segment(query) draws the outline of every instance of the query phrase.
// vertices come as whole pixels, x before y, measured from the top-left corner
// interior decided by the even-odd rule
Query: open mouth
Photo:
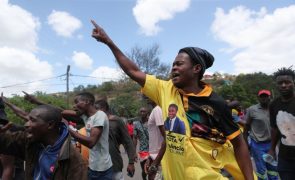
[[[26,137],[30,139],[34,136],[33,135],[31,131],[30,130],[26,130]]]
[[[179,77],[179,73],[172,73],[171,75],[172,79],[174,79],[178,77]]]

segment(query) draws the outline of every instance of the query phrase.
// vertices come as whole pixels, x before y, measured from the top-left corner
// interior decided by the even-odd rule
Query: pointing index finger
[[[23,91],[22,91],[25,95],[29,95],[27,92]]]
[[[91,19],[91,22],[94,26],[96,28],[100,28],[93,19],[92,21]]]

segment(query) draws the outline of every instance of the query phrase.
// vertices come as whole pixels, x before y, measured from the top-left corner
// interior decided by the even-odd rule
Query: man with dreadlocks
[[[290,68],[282,68],[274,73],[274,79],[279,92],[280,96],[273,101],[270,106],[270,120],[272,128],[272,137],[271,148],[269,154],[275,157],[275,149],[278,142],[280,140],[279,152],[278,157],[278,171],[280,176],[282,180],[288,180],[295,179],[295,106],[294,85],[295,71]]]

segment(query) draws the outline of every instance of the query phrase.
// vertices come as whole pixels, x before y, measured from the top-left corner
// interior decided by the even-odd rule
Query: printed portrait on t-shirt
[[[295,119],[294,115],[291,114],[287,112],[283,111],[279,111],[277,115],[277,125],[280,131],[282,136],[281,140],[282,144],[290,146],[295,146]]]
[[[175,133],[176,133],[180,134],[185,135],[185,125],[183,121],[178,117],[176,115],[178,110],[178,106],[175,104],[170,104],[168,108],[168,116],[165,121],[164,124],[165,130]]]

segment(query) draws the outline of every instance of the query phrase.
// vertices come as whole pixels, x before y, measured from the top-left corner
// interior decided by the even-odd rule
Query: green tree
[[[258,91],[262,89],[266,89],[270,90],[274,93],[274,84],[271,76],[268,76],[268,75],[264,73],[259,72],[257,73],[245,74],[241,74],[237,76],[232,84],[225,84],[220,87],[222,88],[217,88],[217,93],[218,93],[226,99],[234,99],[240,101],[243,106],[246,107],[257,103],[257,95]]]
[[[45,93],[39,91],[32,94],[42,101],[48,104],[52,104],[51,105],[63,108],[66,108],[66,102],[65,97],[64,95],[54,94],[49,95]],[[9,101],[27,112],[29,112],[37,105],[32,104],[24,99],[23,97],[16,95],[8,99]],[[6,110],[9,120],[17,124],[24,124],[24,121],[20,118],[14,114],[10,108],[6,107],[5,112]]]
[[[163,79],[167,79],[169,78],[170,68],[169,66],[163,63],[161,63],[159,57],[160,53],[160,49],[158,44],[155,44],[150,47],[146,48],[144,48],[137,46],[131,49],[130,53],[126,53],[128,57],[134,61],[142,71],[148,74],[154,75],[158,77]]]
[[[76,87],[72,90],[75,92],[79,92],[84,91],[85,87],[82,85],[80,85]]]
[[[113,112],[114,113],[120,116],[126,117],[127,118],[136,117],[138,114],[139,108],[143,105],[143,101],[141,99],[141,95],[138,93],[122,93],[115,98],[110,101],[110,106]]]

